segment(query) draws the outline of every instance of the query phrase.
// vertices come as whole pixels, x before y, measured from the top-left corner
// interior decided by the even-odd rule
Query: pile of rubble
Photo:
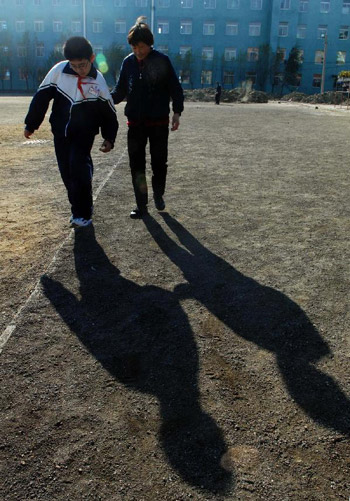
[[[221,96],[221,102],[228,103],[236,102],[251,103],[268,103],[268,95],[264,92],[253,90],[248,90],[241,88],[235,88],[229,90],[223,89]],[[204,88],[202,89],[185,89],[184,91],[185,99],[188,101],[215,102],[215,88]]]
[[[331,92],[320,93],[311,95],[304,94],[299,92],[293,92],[289,94],[285,95],[279,99],[280,101],[297,102],[316,104],[339,104],[347,98],[347,95],[342,95],[342,93],[329,91]]]

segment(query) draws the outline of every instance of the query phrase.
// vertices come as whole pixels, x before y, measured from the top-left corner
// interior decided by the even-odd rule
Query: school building
[[[128,30],[140,15],[145,16],[155,36],[155,47],[170,56],[184,88],[214,86],[216,81],[220,81],[225,88],[237,87],[243,81],[252,80],[255,88],[269,92],[282,79],[285,62],[276,63],[276,53],[286,62],[292,47],[299,47],[303,59],[298,75],[299,91],[312,94],[320,91],[322,76],[325,91],[333,89],[336,76],[341,70],[350,68],[350,0],[128,0],[0,0],[0,89],[25,90],[28,85],[28,66],[34,74],[32,88],[37,84],[47,66],[50,53],[61,46],[65,38],[74,35],[84,35],[90,40],[97,53],[103,53],[112,44],[119,44],[126,53],[130,52],[126,39]],[[111,80],[111,75],[106,73],[107,80]]]

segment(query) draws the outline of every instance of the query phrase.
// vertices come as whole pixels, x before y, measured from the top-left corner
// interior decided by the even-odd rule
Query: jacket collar
[[[68,60],[63,70],[63,73],[70,74],[70,75],[79,76],[71,67],[70,68],[69,62]],[[91,68],[89,74],[88,73],[87,77],[91,77],[95,79],[97,76],[97,71],[93,64],[92,63]]]

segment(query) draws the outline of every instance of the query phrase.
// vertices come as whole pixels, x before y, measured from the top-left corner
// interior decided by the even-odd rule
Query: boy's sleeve
[[[118,104],[123,101],[127,94],[127,75],[125,59],[122,64],[119,77],[116,85],[112,91],[111,94],[114,104]]]
[[[43,121],[49,105],[50,100],[54,97],[56,90],[56,86],[54,82],[56,73],[55,68],[52,68],[46,76],[43,81],[40,85],[30,104],[28,113],[24,120],[27,131],[33,132],[38,129]]]
[[[184,109],[184,96],[182,87],[179,81],[174,68],[169,58],[168,57],[169,71],[169,88],[170,96],[172,100],[172,104],[173,112],[181,114]]]

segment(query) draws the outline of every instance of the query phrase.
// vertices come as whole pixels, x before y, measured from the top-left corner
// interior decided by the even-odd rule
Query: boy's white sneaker
[[[70,221],[71,227],[75,228],[86,227],[91,225],[92,223],[92,219],[77,218],[73,218],[73,216],[71,216]]]

